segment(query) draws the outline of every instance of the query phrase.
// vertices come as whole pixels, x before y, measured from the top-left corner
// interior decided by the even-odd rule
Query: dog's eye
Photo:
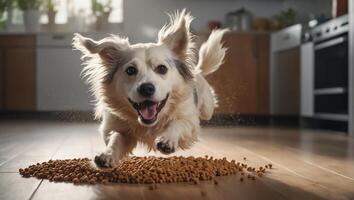
[[[167,68],[165,65],[158,65],[155,70],[157,73],[162,74],[166,74],[168,69]]]
[[[135,67],[131,66],[129,67],[124,71],[130,76],[137,74],[138,71]]]

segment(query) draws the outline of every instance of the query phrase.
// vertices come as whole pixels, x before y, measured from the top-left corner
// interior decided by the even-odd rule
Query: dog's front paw
[[[168,140],[166,140],[162,138],[160,138],[157,143],[156,146],[159,151],[164,154],[170,154],[175,152],[176,145],[172,142]]]
[[[101,153],[101,154],[95,156],[94,161],[97,167],[102,168],[111,168],[113,166],[114,162],[113,156],[110,154],[105,153]]]

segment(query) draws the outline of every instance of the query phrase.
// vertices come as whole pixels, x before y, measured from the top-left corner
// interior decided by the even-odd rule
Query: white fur
[[[113,36],[97,41],[75,34],[73,41],[73,46],[82,52],[85,66],[83,73],[96,99],[96,117],[102,120],[99,130],[106,145],[106,150],[96,157],[101,166],[108,167],[115,165],[126,155],[130,153],[139,141],[144,143],[151,149],[157,149],[164,153],[171,153],[178,148],[183,149],[189,148],[198,138],[200,119],[211,119],[216,103],[216,98],[213,90],[203,76],[212,73],[222,64],[226,49],[222,47],[221,40],[226,30],[212,32],[207,42],[203,44],[199,53],[199,62],[195,62],[194,44],[192,35],[189,30],[190,24],[193,18],[185,10],[170,16],[171,22],[162,28],[159,34],[157,43],[138,44],[130,45],[128,40],[117,36]],[[129,100],[138,103],[147,100],[160,103],[169,95],[165,105],[158,114],[155,121],[150,125],[143,122]],[[142,96],[137,90],[140,85],[147,82],[152,83],[156,89],[154,95],[148,98]],[[139,72],[133,76],[127,76],[126,69],[132,66]],[[158,74],[157,70],[159,65],[165,65],[168,70],[166,74]],[[195,104],[194,91],[197,91],[199,103]]]
[[[224,34],[229,30],[225,29],[222,29],[224,30],[213,30],[207,41],[208,42],[203,43],[200,49],[199,54],[199,60],[196,68],[201,72],[203,76],[205,76],[216,71],[223,62],[225,54],[227,49],[223,47],[221,40]]]

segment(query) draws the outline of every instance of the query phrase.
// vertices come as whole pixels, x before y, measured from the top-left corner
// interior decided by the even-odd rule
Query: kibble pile
[[[218,181],[214,180],[214,176],[222,176],[233,175],[239,173],[241,176],[239,181],[243,181],[245,177],[254,181],[258,175],[260,178],[266,172],[266,168],[268,169],[273,168],[271,164],[261,167],[257,169],[240,162],[229,161],[225,158],[221,159],[215,159],[212,157],[205,156],[205,158],[199,157],[177,157],[177,156],[165,158],[161,157],[154,157],[131,157],[123,161],[116,167],[102,170],[94,168],[91,162],[88,158],[78,159],[54,160],[50,160],[46,162],[36,164],[24,169],[19,169],[19,173],[24,177],[36,177],[42,179],[48,179],[57,182],[71,182],[75,184],[117,183],[132,183],[147,184],[162,183],[185,182],[191,182],[197,184],[201,181],[208,180],[213,180],[216,185]]]

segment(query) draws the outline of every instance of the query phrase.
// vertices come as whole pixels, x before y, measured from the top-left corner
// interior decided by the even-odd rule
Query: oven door
[[[315,81],[314,85],[315,103],[315,114],[330,116],[336,116],[335,119],[346,120],[347,116],[346,116],[348,108],[348,90],[347,92],[348,84],[348,34],[343,34],[327,40],[319,42],[315,44]]]
[[[347,88],[348,80],[348,40],[347,35],[342,35],[344,36],[337,37],[333,39],[322,42],[315,45],[315,89],[324,88],[342,87]]]

